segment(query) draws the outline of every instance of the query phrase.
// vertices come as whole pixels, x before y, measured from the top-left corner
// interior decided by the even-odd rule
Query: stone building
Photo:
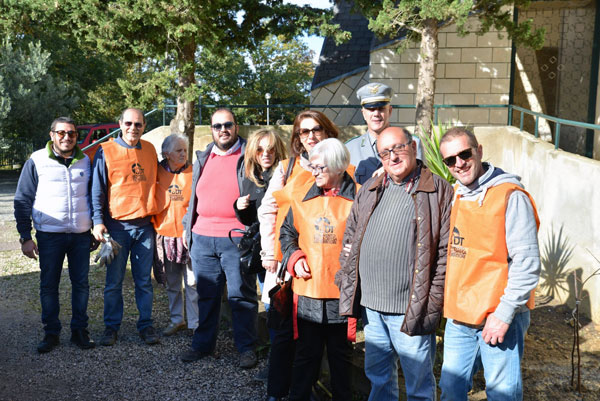
[[[439,58],[437,67],[435,103],[441,105],[516,105],[530,110],[565,119],[599,124],[600,120],[600,101],[596,100],[598,93],[598,65],[600,36],[596,13],[596,2],[589,0],[569,1],[533,1],[527,10],[516,10],[515,16],[520,20],[532,18],[534,27],[546,27],[545,47],[538,51],[523,47],[513,48],[513,43],[506,36],[493,31],[481,36],[472,34],[461,38],[453,25],[443,28],[439,35]],[[412,44],[400,54],[394,49],[403,38],[380,40],[368,30],[368,22],[362,15],[352,14],[350,3],[343,1],[335,5],[335,20],[344,29],[352,32],[352,40],[337,47],[329,37],[325,40],[311,88],[311,104],[320,105],[358,104],[356,90],[370,81],[382,82],[391,86],[395,92],[392,105],[415,105],[419,56],[418,44]],[[457,108],[439,109],[439,122],[472,125],[506,125],[508,120],[507,108]],[[596,134],[594,147],[594,131],[573,127],[562,126],[560,132],[560,148],[574,153],[589,154],[596,148],[595,158],[600,158],[600,135]],[[341,108],[324,108],[325,112],[340,126],[364,123],[359,109]],[[414,125],[415,109],[395,108],[392,117],[394,124]],[[556,130],[553,122],[540,120],[539,130],[541,137],[551,142]],[[523,129],[534,133],[534,117],[525,117]],[[515,112],[512,123],[519,126],[520,114]],[[479,21],[474,17],[468,22],[474,29]]]

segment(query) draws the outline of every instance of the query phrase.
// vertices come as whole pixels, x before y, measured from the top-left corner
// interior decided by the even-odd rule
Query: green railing
[[[558,118],[541,113],[532,111],[515,105],[508,105],[508,124],[511,126],[513,110],[520,112],[520,122],[519,127],[521,131],[523,130],[525,114],[535,117],[535,122],[534,135],[537,139],[539,136],[539,120],[544,119],[555,123],[554,143],[555,149],[559,149],[561,125],[566,125],[584,128],[588,130],[600,130],[600,125],[580,122]],[[586,149],[586,157],[592,157],[590,153],[588,156],[588,149]]]
[[[539,122],[541,118],[555,123],[554,143],[555,149],[559,149],[561,126],[566,125],[583,128],[587,130],[600,130],[600,125],[569,120],[551,116],[541,113],[532,111],[515,105],[497,104],[475,105],[470,104],[466,105],[442,105],[436,104],[434,107],[434,121],[439,124],[439,109],[446,109],[475,108],[504,108],[508,109],[507,125],[512,126],[513,111],[520,112],[520,121],[519,128],[523,131],[524,119],[525,114],[535,117],[535,124],[534,133],[535,137],[539,137]],[[315,104],[261,104],[241,105],[199,104],[198,120],[202,122],[202,110],[222,107],[226,107],[231,109],[242,108],[253,108],[284,109],[288,108],[302,109],[311,108],[315,109],[334,108],[361,108],[361,105],[335,104],[327,104],[323,105]],[[146,113],[146,117],[162,110],[163,116],[163,125],[167,125],[166,118],[166,110],[170,108],[176,108],[176,105],[165,105],[162,109],[156,108]],[[87,146],[82,150],[85,150],[104,141],[112,136],[116,136],[121,130],[117,130],[101,138],[93,144]],[[391,105],[395,109],[416,109],[416,105]],[[586,149],[586,157],[592,157],[593,149]]]

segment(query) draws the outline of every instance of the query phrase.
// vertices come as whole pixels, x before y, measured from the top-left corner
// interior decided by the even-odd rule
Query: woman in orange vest
[[[338,138],[339,130],[329,119],[325,114],[314,110],[306,110],[299,113],[294,120],[290,145],[290,158],[278,163],[274,171],[258,211],[258,219],[260,223],[261,245],[262,249],[261,256],[263,266],[266,270],[265,284],[262,293],[262,302],[269,303],[268,291],[274,286],[278,262],[282,259],[279,247],[279,230],[289,209],[289,201],[294,195],[297,190],[302,188],[306,183],[314,183],[314,178],[309,167],[308,154],[316,144],[327,138]],[[276,331],[271,345],[267,391],[269,395],[268,401],[272,401],[287,396],[291,378],[291,363],[294,352],[294,346],[291,319],[284,322]],[[276,359],[283,362],[278,364],[271,356],[276,355],[282,355]],[[275,199],[274,192],[279,192],[279,198]],[[300,198],[305,194],[295,194]]]
[[[289,211],[281,228],[280,238],[283,255],[282,263],[293,277],[292,288],[294,295],[294,336],[297,340],[292,372],[292,380],[289,400],[309,400],[312,386],[318,378],[323,351],[326,344],[331,378],[333,400],[352,400],[350,376],[352,348],[349,339],[352,335],[346,318],[339,315],[339,289],[334,283],[334,275],[340,268],[339,258],[342,248],[342,242],[346,221],[359,186],[346,171],[350,158],[349,150],[338,140],[333,138],[321,141],[310,151],[309,166],[315,179],[314,184],[308,183],[297,192],[303,195],[292,199]]]
[[[170,336],[187,327],[184,317],[184,301],[182,291],[182,277],[185,284],[185,306],[187,317],[188,334],[192,333],[198,325],[198,295],[196,290],[195,279],[192,269],[187,249],[183,246],[183,230],[182,219],[187,210],[191,194],[192,178],[192,167],[187,159],[189,142],[186,136],[179,134],[172,134],[163,141],[161,148],[163,159],[159,164],[157,175],[158,179],[156,194],[156,199],[159,212],[152,218],[156,233],[156,248],[154,268],[155,279],[161,284],[165,284],[169,301],[170,323],[163,331],[163,336]]]

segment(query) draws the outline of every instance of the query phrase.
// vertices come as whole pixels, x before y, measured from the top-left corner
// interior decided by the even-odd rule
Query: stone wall
[[[498,32],[492,32],[479,36],[472,34],[460,38],[454,25],[442,29],[439,35],[439,59],[436,75],[436,104],[508,104],[510,73],[511,42],[506,37],[498,38]],[[418,44],[411,44],[408,49],[399,54],[391,46],[378,49],[371,53],[369,70],[316,89],[311,94],[311,104],[359,104],[355,94],[356,90],[368,82],[375,81],[385,83],[394,89],[393,105],[414,105],[417,88],[418,66],[420,60]],[[439,116],[440,122],[469,124],[496,124],[505,125],[507,120],[507,111],[503,109],[455,109],[440,110]],[[360,112],[347,109],[336,110],[326,109],[326,113],[337,125],[356,124],[364,123]],[[392,123],[407,124],[414,124],[415,109],[394,109],[391,119]],[[469,23],[474,28],[478,21],[472,18]]]

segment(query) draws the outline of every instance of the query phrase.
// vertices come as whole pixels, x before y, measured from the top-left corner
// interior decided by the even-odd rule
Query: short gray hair
[[[335,138],[327,138],[316,144],[310,152],[309,159],[311,159],[316,156],[322,156],[324,163],[329,169],[332,174],[341,174],[346,170],[350,162],[350,153],[344,144],[339,140]]]
[[[162,143],[161,148],[161,153],[164,159],[166,157],[165,154],[172,152],[178,141],[180,140],[184,142],[186,147],[189,147],[189,140],[187,136],[180,133],[173,133],[165,138]]]

